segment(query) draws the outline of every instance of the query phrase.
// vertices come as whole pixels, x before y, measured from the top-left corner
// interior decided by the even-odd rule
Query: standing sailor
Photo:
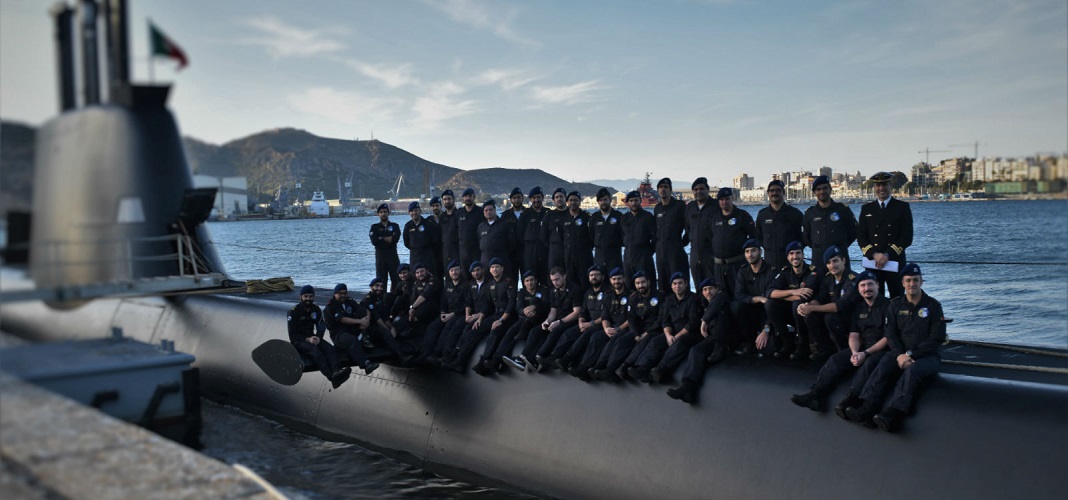
[[[457,219],[459,254],[461,265],[468,268],[471,263],[480,259],[480,254],[478,228],[479,224],[485,221],[483,211],[475,203],[475,191],[471,188],[467,188],[462,193],[463,206],[457,210],[458,215]]]
[[[694,200],[685,206],[685,226],[690,245],[689,261],[691,278],[695,284],[714,276],[714,260],[712,244],[711,215],[714,210],[709,197],[709,186],[706,177],[698,177],[692,184]]]
[[[720,209],[710,213],[710,228],[712,237],[714,280],[729,294],[734,295],[738,293],[734,286],[738,271],[744,267],[747,261],[743,248],[748,245],[748,241],[756,238],[756,228],[751,215],[733,204],[733,188],[723,187],[718,192],[716,197]]]
[[[900,297],[904,291],[897,272],[885,269],[886,265],[892,261],[902,268],[906,262],[905,249],[913,243],[913,221],[910,204],[892,197],[890,183],[892,175],[886,172],[879,172],[870,178],[877,199],[862,206],[857,231],[857,241],[865,258],[873,261],[874,267],[873,272],[879,282],[879,294],[883,295],[884,287],[888,289],[891,298]]]
[[[565,267],[563,231],[562,225],[568,210],[566,199],[566,191],[562,188],[558,188],[553,192],[552,199],[554,208],[547,210],[542,221],[542,239],[547,245],[547,268],[551,270],[555,267]],[[581,279],[577,277],[569,277],[576,283],[580,283]]]
[[[496,210],[496,203],[492,198],[483,203],[483,215],[484,221],[480,223],[478,229],[479,244],[482,262],[489,262],[495,259],[499,260],[504,267],[506,277],[514,283],[514,276],[516,268],[514,257],[515,245],[515,230],[517,224],[508,222],[498,217]]]
[[[542,223],[547,211],[543,205],[543,193],[541,187],[536,186],[529,191],[530,206],[519,216],[516,236],[521,239],[523,250],[521,268],[522,272],[533,271],[540,281],[548,279],[548,269],[547,265],[548,251],[548,243],[542,236]]]
[[[441,240],[439,226],[431,220],[422,217],[419,202],[414,201],[409,204],[408,210],[411,220],[405,224],[403,235],[404,244],[410,251],[410,263],[414,266],[420,264],[428,267],[434,276],[441,276],[440,248]]]
[[[607,188],[602,188],[595,194],[599,209],[589,217],[589,229],[594,248],[594,264],[599,265],[606,269],[613,269],[617,267],[622,267],[622,258],[623,236],[621,222],[622,214],[611,206],[612,198]]]
[[[642,207],[640,194],[636,191],[631,191],[626,196],[626,202],[629,209],[622,217],[621,224],[623,232],[624,258],[623,259],[624,275],[630,277],[635,276],[639,271],[643,272],[649,282],[650,288],[656,287],[656,271],[653,258],[656,242],[656,218]]]
[[[390,284],[396,284],[398,280],[397,269],[400,263],[397,251],[397,245],[402,236],[399,225],[389,220],[390,210],[387,204],[378,205],[377,211],[380,221],[371,226],[369,236],[375,251],[375,260],[376,276],[385,280],[388,276]]]
[[[459,262],[460,258],[459,253],[458,215],[455,203],[454,194],[451,189],[447,189],[441,193],[442,206],[443,210],[437,218],[440,229],[442,241],[442,261],[446,264],[454,260]]]
[[[767,191],[769,205],[760,210],[756,218],[757,239],[761,240],[764,250],[764,259],[772,270],[779,270],[788,265],[786,248],[789,243],[802,240],[802,225],[803,215],[800,210],[786,203],[784,195],[785,185],[781,180],[775,179],[768,184]]]
[[[657,192],[660,200],[654,208],[656,243],[655,251],[656,259],[656,288],[662,292],[670,291],[670,276],[676,272],[688,274],[685,247],[688,243],[688,235],[683,233],[686,226],[686,207],[684,203],[674,198],[671,179],[666,177],[657,182]]]
[[[806,210],[802,223],[803,242],[812,249],[812,263],[821,277],[826,269],[823,254],[832,246],[838,246],[847,272],[850,268],[848,248],[856,240],[856,220],[854,214],[847,206],[835,201],[831,197],[832,190],[828,177],[821,175],[813,181],[812,190],[817,202]]]
[[[580,208],[581,196],[576,190],[567,194],[567,210],[559,219],[560,234],[563,242],[565,275],[570,279],[578,279],[577,283],[580,287],[585,285],[586,278],[585,271],[593,264],[591,255],[592,245],[589,214]]]

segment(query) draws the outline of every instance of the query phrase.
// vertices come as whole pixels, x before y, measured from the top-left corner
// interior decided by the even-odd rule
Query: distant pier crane
[[[388,191],[391,201],[397,201],[399,196],[399,191],[402,185],[404,178],[403,172],[398,177],[398,178],[393,188]]]
[[[929,157],[932,152],[938,153],[953,152],[950,150],[930,150],[929,147],[922,150],[918,151],[918,154],[926,154],[925,164],[930,165]]]

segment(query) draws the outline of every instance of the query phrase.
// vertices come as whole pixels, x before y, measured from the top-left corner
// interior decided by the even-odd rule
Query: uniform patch
[[[418,225],[418,231],[423,232],[425,231],[425,226],[420,225],[419,227]]]
[[[580,226],[583,225],[582,219],[576,219],[575,222],[575,224]]]
[[[620,299],[620,303],[624,305],[625,305],[629,302],[628,301],[627,297],[624,297]]]
[[[732,218],[727,221],[728,225],[732,225],[730,226],[736,225],[737,221],[736,218]]]
[[[291,315],[287,315],[287,321],[292,321],[292,319],[293,319]]]
[[[599,292],[597,296],[597,300],[603,300],[603,292]]]
[[[317,321],[318,319],[318,314],[316,313],[312,313],[311,316],[312,319]]]
[[[653,306],[657,306],[658,304],[658,299],[655,297],[654,297],[648,302]]]
[[[538,299],[542,298],[542,293],[539,292],[535,294],[535,297],[540,298]]]
[[[929,314],[929,312],[928,308],[924,307],[925,308],[920,308],[917,313],[917,315],[921,318],[927,318]]]
[[[836,212],[832,212],[830,215],[830,220],[836,222],[840,220],[840,217],[838,213]]]
[[[613,217],[608,220],[609,224],[613,224],[617,223],[617,219],[614,217]]]

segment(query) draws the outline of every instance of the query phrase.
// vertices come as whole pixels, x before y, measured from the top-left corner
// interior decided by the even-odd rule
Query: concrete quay
[[[274,499],[283,497],[267,484],[240,470],[136,426],[113,418],[98,411],[22,381],[6,373],[0,372],[0,499],[95,499],[162,498]]]

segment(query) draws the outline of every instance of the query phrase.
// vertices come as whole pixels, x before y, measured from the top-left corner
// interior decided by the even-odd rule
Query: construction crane
[[[929,156],[931,152],[939,153],[948,152],[953,152],[950,150],[930,150],[929,147],[922,150],[918,151],[919,154],[926,154],[925,164],[930,165]]]
[[[391,195],[391,201],[397,201],[399,196],[399,191],[402,185],[404,176],[402,172],[398,177],[398,178],[393,188],[387,192]]]
[[[974,155],[973,159],[978,161],[978,151],[980,144],[978,140],[973,143],[967,144],[958,144],[948,146],[950,147],[974,147]]]

